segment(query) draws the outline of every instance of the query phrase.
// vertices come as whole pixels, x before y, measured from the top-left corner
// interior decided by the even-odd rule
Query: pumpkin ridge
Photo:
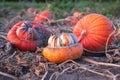
[[[83,25],[80,20],[77,24],[77,26],[81,25],[82,26],[78,29],[81,30],[85,28],[82,27]]]
[[[105,37],[109,36],[109,35],[101,33],[100,34],[98,30],[98,33],[90,32],[89,31],[88,35],[93,35]],[[105,31],[108,32],[110,35],[110,31]]]
[[[92,19],[92,24],[91,22],[88,28],[89,29],[92,29],[94,27],[92,26],[90,26],[97,22],[97,20],[98,20],[102,19],[103,21],[103,16],[102,18],[100,14],[98,17],[93,20]],[[109,19],[104,16],[104,19],[108,21]],[[87,20],[86,18],[87,21],[85,22],[89,22],[88,18]],[[107,23],[106,24],[110,23],[110,21]],[[93,16],[93,15],[94,14],[90,15]],[[95,15],[96,15],[96,14],[95,13]],[[86,26],[86,23],[85,24]],[[97,28],[97,25],[96,26]],[[91,27],[92,27],[92,28],[91,28]]]
[[[103,18],[101,18],[101,15],[99,15],[99,17],[96,18],[92,21],[93,23],[85,23],[90,21],[84,18],[84,19],[81,20],[81,21],[79,21],[79,24],[81,24],[81,29],[92,29],[93,28],[93,26],[91,26],[94,23],[94,21],[98,19],[101,18],[102,20]],[[97,27],[98,25],[93,25]],[[93,15],[90,15],[90,16],[93,16]],[[84,26],[84,25],[87,25],[87,26]],[[106,17],[104,16],[107,19]],[[82,27],[85,27],[85,28]],[[84,23],[82,24],[82,23]],[[109,19],[108,20],[109,20]],[[106,24],[107,24],[107,23]],[[101,24],[100,24],[101,25]],[[91,27],[92,27],[92,28]],[[95,28],[95,27],[94,28]]]
[[[105,40],[107,39],[101,36],[96,36],[91,35],[92,39],[91,37],[92,40],[102,44],[104,44],[100,42],[102,41],[107,41]],[[103,38],[101,40],[101,37]],[[96,38],[96,37],[97,37],[97,41]]]
[[[100,40],[104,40],[106,42],[109,36],[110,35],[106,36],[107,38],[105,38],[104,36],[96,36],[97,38],[100,38]],[[112,37],[112,36],[110,38]],[[110,33],[111,34],[111,33]],[[92,36],[93,36],[93,35]],[[94,37],[93,37],[94,38]],[[102,38],[102,39],[101,39]],[[101,42],[101,41],[100,42]]]
[[[80,35],[81,37],[82,30],[84,30],[84,28],[87,32],[87,34],[83,37],[81,41],[78,42],[84,45],[83,46],[83,47],[89,50],[96,50],[94,51],[99,50],[103,50],[101,49],[105,48],[106,41],[107,41],[110,34],[114,31],[114,27],[112,23],[109,18],[108,18],[105,16],[98,14],[96,14],[92,13],[94,14],[89,14],[85,16],[79,21],[75,27],[74,26],[73,32],[77,37],[78,39]],[[113,36],[111,36],[109,44],[111,43],[114,37],[114,33]]]
[[[109,23],[110,21],[108,22],[108,21],[109,19],[104,16],[105,17],[98,16],[100,17],[96,18],[93,22],[92,20],[91,26],[92,25],[98,22],[97,20],[99,20],[99,22],[102,21],[102,23],[104,19],[106,21]]]
[[[101,44],[104,40],[105,43],[109,35],[103,36],[101,36],[97,34],[91,34],[93,35],[89,35],[94,41],[96,37],[98,39],[97,42],[99,41]],[[107,37],[107,38],[106,39],[106,37]],[[102,41],[102,42],[101,43],[101,41]]]
[[[91,49],[95,49],[94,46],[89,47],[88,44],[89,46],[91,42],[92,41],[88,39],[90,38],[88,37],[88,38],[83,39],[85,40],[81,40],[81,42],[84,47],[84,48],[89,49],[90,48]],[[89,41],[90,41],[89,43],[88,41]]]
[[[103,25],[108,25],[112,26],[112,23],[110,22],[107,21],[109,20],[103,21],[103,20],[102,18],[100,23],[100,20],[98,23],[97,21],[91,24],[90,26],[94,26]]]
[[[87,42],[89,40],[90,43],[89,44],[93,45],[90,47],[88,46],[89,49],[94,49],[92,50],[96,49],[97,50],[96,46],[100,48],[101,44],[103,45],[103,43],[100,43],[94,39],[94,40],[91,38],[87,38]],[[92,44],[93,43],[95,44]]]
[[[94,28],[89,28],[89,30],[93,30],[97,28],[97,26],[101,25],[106,26],[109,24],[100,24],[98,25],[91,26]],[[107,29],[109,30],[110,29],[111,31],[111,28]],[[111,26],[112,28],[112,25]],[[114,29],[114,28],[113,27],[113,29]],[[102,29],[102,31],[103,31],[103,30]],[[106,30],[105,29],[105,31],[106,31]]]
[[[93,21],[93,23],[91,23],[91,25],[104,22],[105,23],[111,23],[110,19],[104,16],[103,17],[99,16],[96,20]],[[103,22],[103,20],[104,20],[104,21]]]
[[[89,18],[88,19],[86,19],[88,16],[87,17],[85,16],[85,18],[81,20],[83,20],[82,22],[83,22],[84,25],[88,25],[89,24],[89,26],[87,28],[90,28],[90,24],[93,24],[94,21],[102,17],[99,15],[99,17],[96,16],[96,18],[93,19],[93,20],[91,20],[92,21],[92,23],[89,22],[90,21]],[[89,16],[93,16],[93,14],[90,14]],[[86,23],[86,22],[89,22],[89,23]],[[87,20],[85,21],[85,20]],[[95,14],[96,15],[96,14]]]
[[[80,21],[82,29],[88,29],[90,25],[89,21],[86,20],[88,19],[81,19],[81,21]]]

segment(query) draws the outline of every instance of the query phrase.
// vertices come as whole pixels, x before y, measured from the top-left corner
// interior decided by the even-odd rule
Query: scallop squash
[[[82,54],[83,52],[83,48],[81,44],[80,43],[79,44],[75,35],[71,33],[61,33],[63,34],[55,35],[50,36],[49,40],[48,41],[48,46],[44,48],[42,53],[44,54],[42,55],[50,61],[54,63],[60,63],[70,59],[75,59],[79,58]]]

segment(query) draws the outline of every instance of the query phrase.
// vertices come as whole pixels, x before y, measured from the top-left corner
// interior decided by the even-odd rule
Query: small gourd
[[[71,33],[61,33],[61,34],[49,36],[51,37],[48,39],[48,46],[44,48],[42,53],[44,57],[48,59],[50,61],[54,63],[60,63],[70,59],[76,59],[80,57],[81,56],[83,52],[83,48],[81,44],[80,43],[79,44],[75,35]]]

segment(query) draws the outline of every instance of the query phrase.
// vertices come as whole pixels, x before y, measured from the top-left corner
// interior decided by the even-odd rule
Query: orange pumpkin
[[[50,61],[54,63],[60,63],[70,59],[76,59],[80,57],[83,52],[83,48],[81,44],[80,43],[79,44],[75,35],[71,33],[61,33],[63,34],[55,35],[50,36],[49,40],[48,41],[48,46],[44,48],[42,52],[44,57],[48,59]]]
[[[83,15],[83,13],[79,12],[74,12],[73,15],[73,17],[82,17]]]
[[[118,37],[120,40],[120,28],[118,28],[117,35],[118,33]]]
[[[37,48],[35,47],[39,47],[42,46],[45,42],[44,38],[46,38],[44,35],[46,34],[46,30],[43,26],[42,24],[34,22],[25,21],[21,21],[19,22],[13,26],[9,32],[8,32],[7,36],[7,40],[13,44],[14,46],[15,47],[22,51],[29,51],[29,50],[33,51]]]
[[[85,48],[89,50],[97,51],[100,50],[104,49],[105,47],[106,42],[109,36],[114,30],[113,26],[111,22],[108,18],[104,16],[99,14],[92,13],[90,14],[89,14],[84,17],[78,22],[73,31],[73,33],[77,36],[78,40],[83,46]],[[109,41],[109,43],[113,40],[113,36],[112,36]]]
[[[74,12],[72,17],[71,18],[71,19],[68,23],[69,26],[75,26],[77,23],[81,18],[82,16],[83,18],[83,13],[78,12]]]
[[[40,13],[35,17],[34,21],[41,22],[45,22],[53,18],[52,14],[48,11],[47,10]]]
[[[31,7],[27,9],[27,12],[30,13],[34,13],[35,11],[35,9]]]
[[[79,20],[78,18],[72,17],[72,19],[66,24],[70,26],[75,26]]]

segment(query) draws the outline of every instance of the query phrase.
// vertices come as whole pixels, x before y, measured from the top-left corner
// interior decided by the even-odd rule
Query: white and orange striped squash
[[[63,33],[61,34],[49,36],[51,37],[48,39],[48,46],[44,48],[42,53],[44,54],[42,55],[50,61],[54,63],[60,63],[70,59],[75,59],[79,58],[82,54],[83,52],[83,48],[81,44],[80,43],[79,44],[75,35],[71,33]]]

